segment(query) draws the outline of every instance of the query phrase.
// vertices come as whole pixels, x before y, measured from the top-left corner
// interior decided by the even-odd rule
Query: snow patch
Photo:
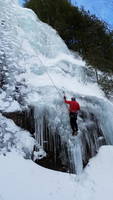
[[[26,160],[16,153],[17,152],[8,153],[7,156],[0,156],[0,198],[7,200],[25,200],[25,199],[29,200],[34,199],[32,200],[37,200],[37,198],[41,200],[59,200],[63,199],[68,200],[97,200],[101,199],[105,200],[107,199],[112,200],[113,194],[112,186],[113,184],[113,146],[103,146],[100,150],[97,156],[90,161],[88,166],[85,170],[82,175],[78,176],[73,175],[54,171],[43,168],[37,165],[30,160]],[[7,187],[7,192],[5,191]]]

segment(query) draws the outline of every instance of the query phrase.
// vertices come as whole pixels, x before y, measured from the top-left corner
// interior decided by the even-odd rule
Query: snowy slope
[[[87,0],[76,0],[74,1],[72,0],[72,2],[76,2],[79,7],[84,6],[85,9],[90,11],[92,15],[93,14],[94,14],[98,17],[106,22],[107,22],[107,23],[109,26],[110,27],[113,29],[113,1],[111,0],[97,0],[93,1]]]
[[[34,200],[40,199],[41,200],[63,200],[61,199],[68,200],[98,200],[100,199],[105,200],[107,199],[112,200],[113,196],[113,189],[112,191],[113,183],[113,146],[104,147],[104,145],[100,150],[98,155],[90,161],[89,165],[81,176],[77,176],[54,171],[42,168],[29,160],[25,160],[14,152],[15,153],[10,153],[6,156],[0,156],[0,200],[25,200],[25,199],[29,200],[33,199]]]
[[[32,153],[34,147],[35,141],[31,136],[29,132],[26,131],[21,129],[20,127],[16,126],[12,120],[8,119],[7,119],[0,114],[0,155],[6,155],[8,151],[9,152],[10,152],[14,151],[19,153],[18,154],[22,155],[23,157],[31,159]]]

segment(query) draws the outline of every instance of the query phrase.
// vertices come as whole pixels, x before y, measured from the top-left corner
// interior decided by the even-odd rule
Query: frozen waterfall
[[[113,144],[113,105],[105,98],[103,93],[98,86],[95,80],[95,75],[87,67],[80,57],[76,58],[68,49],[56,31],[46,24],[41,22],[31,10],[22,8],[18,5],[16,0],[0,0],[0,8],[2,12],[0,12],[0,58],[1,74],[3,71],[4,77],[4,81],[2,81],[2,86],[0,90],[1,96],[0,102],[1,100],[0,110],[3,112],[13,112],[18,110],[21,111],[31,105],[34,109],[35,131],[34,136],[41,148],[48,152],[54,152],[54,161],[60,159],[63,165],[68,165],[66,160],[68,156],[69,168],[71,172],[81,173],[82,169],[87,163],[89,158],[95,155],[102,144]],[[79,135],[73,140],[70,139],[71,131],[69,121],[68,109],[67,108],[63,101],[63,97],[62,93],[63,89],[66,93],[68,98],[74,95],[80,103],[81,109],[78,117]]]

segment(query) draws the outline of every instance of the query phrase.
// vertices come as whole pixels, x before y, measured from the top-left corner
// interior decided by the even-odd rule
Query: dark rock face
[[[68,172],[69,170],[69,163],[68,159],[69,160],[68,156],[67,147],[66,145],[63,145],[63,150],[62,147],[60,137],[55,136],[55,140],[56,140],[54,144],[54,146],[50,147],[52,145],[48,143],[50,142],[45,143],[44,148],[47,154],[48,155],[44,158],[40,160],[35,161],[42,166],[46,167],[47,168],[56,170],[64,172]],[[54,140],[52,137],[51,140]]]
[[[97,120],[96,116],[92,113],[91,113],[84,111],[80,111],[80,117],[82,120],[82,124],[81,133],[82,131],[81,137],[83,152],[83,166],[87,166],[86,165],[91,157],[95,156],[98,151],[99,147],[106,144],[105,138],[101,129]]]
[[[34,134],[35,130],[34,121],[33,110],[34,109],[30,107],[30,108],[27,109],[29,110],[23,110],[21,113],[20,111],[8,113],[4,112],[6,113],[3,113],[4,116],[11,119],[15,122],[15,124],[26,130],[27,130],[31,133]]]
[[[65,143],[57,132],[52,133],[54,132],[53,131],[48,125],[47,119],[43,115],[43,147],[47,154],[47,156],[46,157],[41,159],[42,160],[36,160],[35,162],[43,166],[48,168],[65,172],[76,173],[78,173],[77,172],[76,168],[78,164],[74,159],[74,155],[73,150],[74,152],[78,151],[78,146],[76,150],[76,145],[79,145],[79,147],[81,154],[81,160],[83,167],[86,166],[90,158],[96,155],[100,146],[104,144],[106,144],[106,142],[95,115],[91,113],[84,111],[80,111],[80,113],[78,117],[78,122],[80,130],[79,135],[79,142],[76,143],[72,142],[71,146],[69,142],[69,137]],[[17,125],[27,130],[37,139],[36,133],[36,131],[38,135],[36,123],[37,125],[39,121],[35,122],[34,111],[33,107],[29,107],[29,109],[21,112],[7,113],[3,113],[6,117],[11,118],[16,124]],[[35,151],[35,146],[34,149]]]

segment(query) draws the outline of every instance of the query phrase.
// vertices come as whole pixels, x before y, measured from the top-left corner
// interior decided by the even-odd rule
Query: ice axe
[[[66,94],[65,96],[65,91],[63,91],[63,95],[65,98]]]

